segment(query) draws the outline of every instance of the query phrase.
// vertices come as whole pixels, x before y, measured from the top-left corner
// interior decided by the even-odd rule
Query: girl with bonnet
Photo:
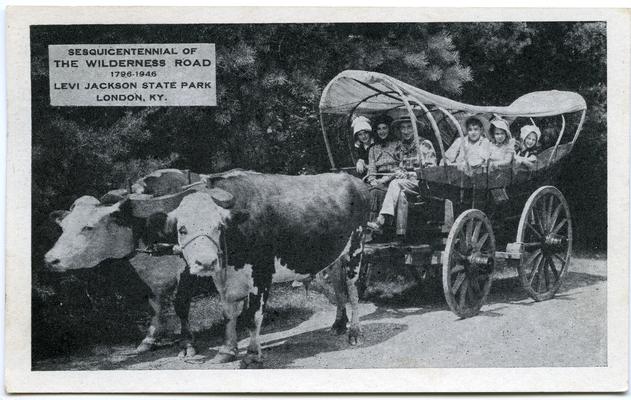
[[[366,173],[368,166],[369,150],[373,144],[372,133],[372,129],[369,119],[363,116],[359,116],[354,119],[352,123],[352,127],[355,141],[354,146],[355,154],[357,159],[356,168],[357,173],[362,176]]]
[[[515,146],[514,141],[511,136],[509,126],[506,120],[499,118],[495,118],[491,122],[490,136],[491,142],[489,156],[490,165],[496,167],[510,164],[515,156]]]
[[[533,125],[526,125],[521,128],[520,133],[521,145],[515,157],[517,162],[521,165],[523,165],[529,169],[534,169],[537,162],[537,155],[539,151],[538,143],[541,136],[541,132],[537,126]]]

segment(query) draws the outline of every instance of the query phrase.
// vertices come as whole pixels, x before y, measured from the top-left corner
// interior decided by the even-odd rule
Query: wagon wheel
[[[443,291],[450,309],[461,318],[471,317],[478,313],[490,290],[492,281],[492,275],[495,262],[495,239],[489,219],[481,210],[471,209],[461,214],[454,223],[448,236],[442,262]]]
[[[571,218],[568,203],[560,191],[552,186],[545,186],[540,188],[532,194],[526,203],[520,219],[517,235],[517,242],[522,244],[522,255],[518,270],[522,285],[531,297],[536,301],[542,301],[552,298],[560,286],[569,266],[572,246],[572,229]]]

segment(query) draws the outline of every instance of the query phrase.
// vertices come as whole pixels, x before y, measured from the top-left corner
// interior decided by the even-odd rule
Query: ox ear
[[[56,210],[52,212],[49,215],[50,220],[54,222],[59,225],[61,222],[70,212],[65,210]]]
[[[156,243],[177,243],[177,218],[172,214],[167,214],[163,212],[158,212],[148,216],[146,223],[146,236],[145,241],[148,246]]]
[[[222,189],[214,187],[208,190],[208,191],[214,202],[219,206],[223,208],[229,209],[233,207],[235,203],[235,199],[232,194]]]

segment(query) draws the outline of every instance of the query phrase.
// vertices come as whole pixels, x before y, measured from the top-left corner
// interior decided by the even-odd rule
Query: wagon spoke
[[[541,210],[536,207],[533,207],[532,211],[534,218],[534,222],[538,227],[539,228],[538,232],[543,233],[545,232],[543,223],[542,221]]]
[[[465,273],[462,273],[458,275],[454,284],[452,287],[452,293],[455,295],[462,284],[466,277]]]
[[[453,249],[453,252],[452,252],[454,260],[458,261],[459,260],[464,260],[466,257],[459,251],[455,249]]]
[[[479,296],[480,295],[482,291],[479,284],[479,280],[480,276],[477,276],[476,279],[471,279],[469,280],[472,291],[476,296]]]
[[[450,272],[452,275],[459,272],[464,271],[464,266],[462,264],[458,264],[452,268]]]
[[[475,246],[477,250],[481,250],[485,243],[487,242],[489,235],[488,233],[485,233],[476,244],[476,246]]]
[[[480,231],[482,227],[483,222],[482,221],[478,221],[475,225],[475,228],[474,228],[471,241],[474,243],[478,242]]]
[[[538,269],[538,277],[537,292],[542,293],[540,292],[544,292],[543,287],[545,283],[544,278],[545,272],[544,272],[546,264],[545,259],[544,257],[544,263],[542,267]]]
[[[563,205],[561,202],[556,208],[552,214],[548,228],[548,229],[552,230],[554,227],[561,211],[563,207]]]
[[[546,214],[546,220],[547,218],[546,225],[546,229],[551,229],[550,223],[552,214],[553,213],[553,209],[555,197],[554,195],[550,195],[547,209]]]
[[[553,260],[551,259],[549,259],[548,263],[551,270],[554,276],[555,281],[556,283],[559,279],[559,273],[556,268],[556,266]]]
[[[563,269],[566,263],[566,259],[562,257],[558,254],[556,253],[551,254],[561,262],[561,269]]]
[[[565,217],[552,231],[552,233],[556,234],[557,233],[563,228],[568,221],[567,217],[566,219]]]
[[[459,295],[459,306],[461,309],[464,308],[465,304],[465,298],[468,288],[468,281],[465,280],[462,286],[462,288]]]
[[[534,253],[524,264],[524,266],[527,266],[531,264],[538,256],[542,254],[542,250],[541,249],[537,249]]]
[[[458,247],[461,253],[462,255],[462,253],[467,251],[467,247],[465,238],[463,236],[463,232],[460,232],[458,238],[457,236]]]
[[[550,269],[550,262],[549,258],[546,258],[546,263],[545,261],[543,270],[545,279],[546,287],[546,291],[550,288],[551,284],[549,269]]]
[[[537,264],[533,267],[531,271],[531,275],[529,280],[529,284],[531,287],[534,281],[534,277],[538,274],[538,272],[540,269],[542,261],[544,258],[542,257]]]
[[[465,232],[466,244],[468,249],[471,248],[472,242],[472,236],[473,226],[472,226],[474,221],[472,220],[466,223],[466,234]]]
[[[536,235],[539,240],[543,240],[543,238],[542,236],[530,223],[526,222],[525,221],[526,227],[530,228],[531,231]]]

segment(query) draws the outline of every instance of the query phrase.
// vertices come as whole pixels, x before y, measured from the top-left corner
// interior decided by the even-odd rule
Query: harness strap
[[[223,225],[220,228],[220,240],[221,244],[216,241],[210,236],[206,234],[200,234],[193,237],[183,244],[179,244],[180,248],[182,251],[191,243],[195,240],[201,237],[206,237],[216,248],[219,261],[219,267],[223,272],[224,284],[227,280],[228,254],[226,237]],[[188,267],[186,259],[181,252],[181,255]]]

